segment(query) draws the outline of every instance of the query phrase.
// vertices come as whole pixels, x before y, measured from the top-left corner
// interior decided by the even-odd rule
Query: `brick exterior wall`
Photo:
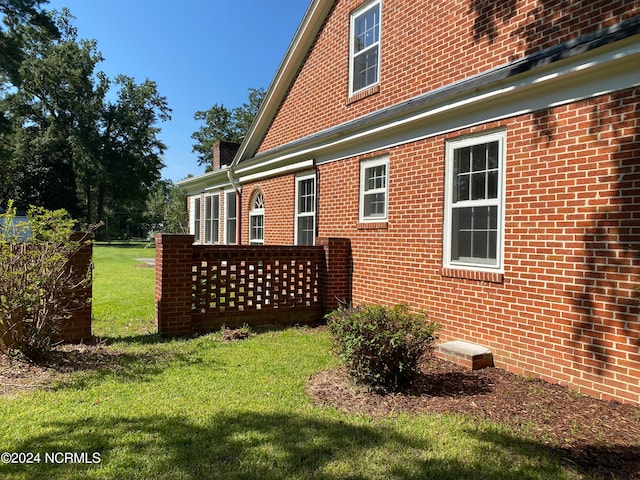
[[[636,88],[408,144],[317,166],[318,203],[317,224],[319,237],[349,238],[352,257],[352,299],[354,303],[403,303],[428,311],[432,319],[442,324],[441,340],[468,340],[491,348],[497,367],[569,385],[595,397],[640,403],[640,312],[637,301],[640,267],[640,88]],[[506,129],[505,274],[489,274],[442,269],[445,146],[447,140],[498,128]],[[244,186],[246,192],[259,187],[265,198],[265,243],[293,243],[294,195],[294,173]],[[358,223],[359,165],[362,160],[388,154],[390,163],[388,223],[366,225]]]
[[[640,13],[640,0],[577,0],[569,1],[531,0],[480,1],[442,0],[426,2],[399,0],[384,0],[382,5],[381,62],[380,84],[375,93],[352,103],[348,98],[349,38],[350,13],[366,2],[362,0],[339,0],[326,22],[280,109],[278,117],[269,130],[259,150],[264,151],[378,110],[507,63],[590,32],[615,24]]]
[[[249,212],[251,208],[251,202],[256,191],[260,190],[263,194],[265,205],[265,211],[270,213],[265,216],[264,245],[294,245],[294,237],[295,207],[292,201],[295,189],[295,175],[276,177],[249,184],[243,185],[242,202],[242,243],[249,243]]]
[[[348,240],[338,257],[350,274],[328,279],[340,289],[350,289],[353,303],[405,304],[428,311],[432,319],[442,324],[441,340],[466,340],[491,348],[496,366],[568,385],[588,395],[640,404],[640,313],[637,288],[640,284],[640,87],[636,87],[473,127],[317,165],[317,236]],[[640,14],[640,0],[579,0],[568,2],[533,0],[417,2],[383,0],[380,85],[354,98],[348,99],[349,13],[365,3],[361,0],[338,0],[332,10],[257,151],[261,153],[497,67]],[[447,141],[498,129],[505,131],[504,272],[492,273],[443,268],[443,229],[445,202],[445,152]],[[249,203],[258,187],[265,198],[265,245],[294,244],[295,206],[295,176],[298,171],[243,185],[241,242],[248,242]],[[388,222],[359,224],[360,161],[385,155],[389,157]]]
[[[71,317],[63,322],[60,327],[56,340],[71,343],[78,343],[92,340],[91,322],[92,320],[92,307],[91,303],[92,293],[92,280],[84,289],[74,292],[75,297],[87,301],[82,307],[73,309]],[[82,232],[73,233],[71,240],[74,241],[83,242],[78,251],[70,257],[69,262],[71,270],[81,278],[89,272],[91,276],[93,247],[93,234],[89,234]]]

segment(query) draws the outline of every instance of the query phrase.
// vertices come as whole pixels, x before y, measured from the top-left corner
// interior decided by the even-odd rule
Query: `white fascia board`
[[[261,163],[254,166],[242,169],[238,169],[236,173],[239,177],[239,182],[242,184],[286,173],[312,168],[314,165],[314,159],[310,159],[293,163],[286,163],[278,167],[272,167],[273,164],[278,163],[282,163],[283,158],[276,158],[267,163]],[[243,173],[247,174],[243,176],[239,176]],[[253,171],[255,173],[249,173]]]
[[[399,145],[450,132],[586,99],[640,85],[640,36],[636,35],[625,40],[537,68],[482,87],[440,99],[418,111],[414,111],[401,116],[320,139],[310,138],[308,142],[298,142],[289,149],[285,147],[270,155],[267,151],[256,160],[256,164],[268,165],[285,161],[294,163],[300,159],[312,157],[320,164]]]
[[[230,185],[227,172],[230,167],[226,166],[219,169],[199,176],[188,178],[178,182],[177,185],[188,195],[193,195],[217,188],[225,187]]]

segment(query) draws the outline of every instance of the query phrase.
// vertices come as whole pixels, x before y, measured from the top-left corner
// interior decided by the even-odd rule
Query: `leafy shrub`
[[[331,334],[335,351],[356,380],[377,389],[396,390],[410,383],[420,373],[419,362],[421,357],[434,342],[437,324],[429,322],[426,314],[411,313],[406,305],[399,305],[388,307],[373,305],[338,309],[328,315],[328,327]]]
[[[7,353],[19,352],[30,358],[41,356],[49,350],[62,322],[70,317],[73,309],[83,306],[86,300],[84,295],[78,294],[90,283],[90,272],[74,272],[69,263],[69,258],[78,251],[83,242],[71,240],[74,222],[64,210],[49,211],[43,208],[31,207],[28,213],[29,222],[15,222],[16,211],[10,202],[6,212],[0,216],[0,352]]]

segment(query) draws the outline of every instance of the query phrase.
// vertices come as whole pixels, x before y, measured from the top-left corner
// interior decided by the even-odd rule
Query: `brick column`
[[[316,245],[324,247],[325,255],[325,268],[322,274],[323,307],[325,314],[336,308],[342,303],[350,304],[352,300],[352,259],[350,238],[343,238],[316,237]]]
[[[65,320],[60,326],[60,330],[55,337],[56,340],[72,343],[85,342],[91,340],[92,336],[91,326],[92,316],[92,307],[91,303],[92,293],[92,279],[84,288],[76,290],[73,294],[77,299],[83,302],[82,306],[72,309],[70,318]],[[69,259],[68,264],[71,271],[74,276],[79,279],[88,274],[91,276],[93,245],[94,234],[83,232],[74,232],[70,241],[82,243],[79,248]]]
[[[192,299],[191,272],[193,256],[194,235],[185,235],[157,234],[155,238],[156,246],[156,293],[155,320],[159,335],[166,337],[191,335],[192,331],[192,322],[191,313]]]

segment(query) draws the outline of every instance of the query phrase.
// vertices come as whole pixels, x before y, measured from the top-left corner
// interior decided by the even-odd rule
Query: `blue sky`
[[[249,88],[268,87],[286,51],[309,4],[308,0],[50,0],[45,8],[59,10],[66,6],[76,18],[74,22],[80,38],[95,39],[106,60],[97,66],[110,77],[123,73],[143,82],[147,77],[157,83],[160,94],[166,97],[172,111],[172,120],[161,124],[160,138],[168,147],[165,156],[166,167],[162,172],[163,177],[177,182],[190,174],[198,175],[204,172],[204,167],[198,167],[191,136],[202,124],[192,119],[197,110],[206,110],[216,103],[232,109],[247,101]]]

